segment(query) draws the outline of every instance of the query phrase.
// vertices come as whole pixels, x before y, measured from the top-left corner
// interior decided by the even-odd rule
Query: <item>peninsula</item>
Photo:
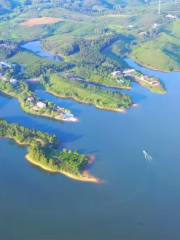
[[[22,81],[12,78],[12,73],[11,75],[9,74],[13,72],[14,68],[13,65],[8,64],[4,62],[0,62],[0,73],[1,71],[0,80],[0,91],[5,94],[9,96],[14,97],[18,99],[23,110],[28,113],[39,116],[41,116],[63,121],[74,122],[78,121],[70,111],[64,108],[62,108],[49,101],[44,101],[38,98],[33,92],[29,90],[27,83],[24,81]]]
[[[77,81],[70,81],[63,77],[65,76],[55,74],[51,74],[51,75],[47,82],[45,80],[43,84],[46,90],[51,93],[59,97],[65,98],[69,98],[82,103],[94,105],[96,108],[105,110],[118,112],[122,112],[131,107],[133,103],[131,99],[128,95],[119,93],[120,92],[112,92],[107,90],[106,92],[102,90],[97,86],[89,86],[88,83],[81,83]]]

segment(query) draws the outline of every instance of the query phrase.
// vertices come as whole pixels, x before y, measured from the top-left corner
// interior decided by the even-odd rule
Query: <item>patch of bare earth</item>
[[[34,26],[43,25],[48,25],[60,22],[63,22],[64,20],[60,18],[44,17],[40,17],[42,18],[33,18],[26,21],[20,24],[23,26],[28,27],[29,27],[29,28]]]

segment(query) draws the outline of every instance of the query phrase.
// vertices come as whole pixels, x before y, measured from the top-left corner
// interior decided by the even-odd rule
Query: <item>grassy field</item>
[[[30,52],[23,50],[25,51],[20,51],[9,59],[9,60],[11,63],[15,63],[19,65],[23,66],[24,70],[23,75],[24,78],[32,78],[37,77],[49,70],[52,71],[60,72],[64,70],[69,68],[70,66],[68,63],[64,62],[60,63],[48,60],[38,56]]]
[[[89,87],[85,85],[87,84],[81,84],[73,81],[69,81],[61,76],[55,75],[55,74],[50,76],[50,82],[49,80],[47,84],[45,84],[45,88],[50,92],[60,97],[66,98],[70,98],[83,103],[95,105],[97,108],[102,109],[114,111],[123,111],[128,108],[132,106],[132,102],[130,97],[126,95],[117,93],[118,94],[109,92],[111,91],[106,91],[106,92],[101,90],[97,87]]]
[[[155,69],[163,71],[176,71],[180,70],[180,21],[176,21],[164,32],[159,35],[158,37],[153,40],[149,41],[146,42],[134,49],[132,55],[135,60],[141,64],[149,67]]]

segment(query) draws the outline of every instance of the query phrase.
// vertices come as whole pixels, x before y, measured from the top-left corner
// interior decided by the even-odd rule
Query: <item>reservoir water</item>
[[[61,57],[57,56],[55,56],[46,51],[42,48],[41,43],[40,41],[31,41],[33,42],[29,42],[22,45],[21,48],[29,51],[36,54],[37,55],[43,58],[47,59],[51,61],[61,62]]]
[[[11,141],[0,139],[0,186],[1,190],[0,201],[0,239],[7,240],[117,240],[176,240],[180,240],[179,221],[180,185],[180,156],[179,152],[180,134],[179,128],[180,122],[180,73],[162,73],[142,68],[129,60],[130,65],[143,72],[159,78],[166,86],[168,93],[164,95],[153,94],[139,86],[132,92],[138,104],[138,108],[134,108],[123,114],[97,110],[91,106],[80,104],[73,101],[58,99],[40,89],[35,91],[43,98],[49,99],[62,106],[67,107],[80,118],[80,123],[63,123],[29,115],[22,111],[17,100],[0,95],[0,117],[12,122],[16,122],[28,127],[54,133],[60,138],[65,146],[73,149],[77,149],[83,153],[96,155],[96,161],[90,171],[105,182],[99,185],[77,182],[58,174],[49,174],[29,164],[24,157],[27,149],[18,146]],[[145,148],[152,157],[152,161],[145,161],[142,152]]]

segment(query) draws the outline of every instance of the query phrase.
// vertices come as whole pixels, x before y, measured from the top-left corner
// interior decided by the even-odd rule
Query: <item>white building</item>
[[[38,101],[36,105],[39,109],[43,109],[46,108],[46,103],[39,101]]]
[[[16,85],[18,81],[15,79],[10,79],[9,82],[14,85]]]
[[[122,76],[122,71],[115,71],[110,74],[114,77],[118,77]]]
[[[123,73],[124,75],[128,75],[134,73],[136,71],[133,69],[126,69],[128,70],[124,70]]]
[[[27,101],[32,102],[36,101],[35,100],[33,96],[29,96],[28,98],[27,96]]]
[[[57,110],[60,111],[65,111],[65,109],[61,107],[57,106]]]
[[[69,119],[74,118],[74,115],[70,113],[65,113],[64,116],[65,119]]]
[[[153,29],[157,29],[159,25],[158,23],[154,23],[152,27]]]
[[[143,37],[147,35],[147,32],[143,31],[145,32],[141,32],[140,31],[139,36],[143,36]]]
[[[168,14],[167,13],[166,18],[174,20],[178,18],[174,15]]]
[[[133,27],[134,29],[134,25],[130,25],[132,24],[128,25],[128,28],[132,29]]]

